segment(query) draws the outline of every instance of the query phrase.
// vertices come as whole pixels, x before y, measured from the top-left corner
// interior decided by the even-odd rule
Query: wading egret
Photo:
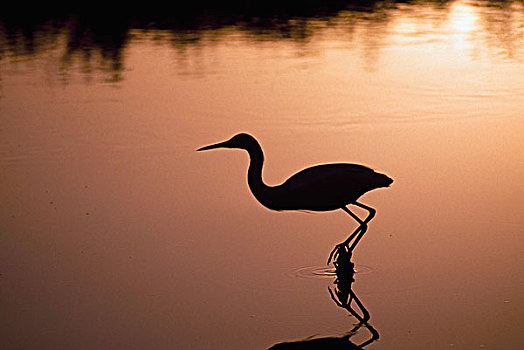
[[[253,136],[241,132],[226,141],[202,147],[196,150],[201,151],[220,148],[242,149],[248,152],[250,159],[247,177],[249,187],[255,198],[264,206],[269,209],[279,211],[287,210],[328,211],[342,209],[359,223],[359,227],[349,236],[347,240],[335,246],[328,259],[328,265],[335,253],[342,247],[351,252],[367,230],[367,223],[374,217],[376,210],[357,201],[363,194],[374,189],[389,186],[394,180],[363,165],[342,163],[322,164],[304,169],[293,175],[279,186],[267,186],[262,179],[262,172],[264,157],[261,146]],[[368,216],[362,220],[346,206],[352,204],[369,212]],[[348,244],[354,239],[350,247]]]

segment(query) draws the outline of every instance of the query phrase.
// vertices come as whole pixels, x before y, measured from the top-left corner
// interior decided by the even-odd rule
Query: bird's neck
[[[270,195],[272,187],[269,186],[264,183],[262,177],[262,171],[264,160],[264,156],[261,148],[258,144],[252,146],[247,149],[250,157],[250,163],[248,171],[248,184],[252,193],[258,201],[266,207],[270,207],[270,202],[271,200]]]

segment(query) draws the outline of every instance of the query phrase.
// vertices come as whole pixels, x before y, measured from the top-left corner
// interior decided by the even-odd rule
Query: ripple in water
[[[304,267],[295,269],[291,272],[294,277],[314,279],[319,278],[326,278],[324,277],[331,278],[336,277],[335,268],[327,266],[312,266],[308,267]],[[370,266],[361,265],[355,267],[355,274],[367,274],[372,272],[373,270]]]

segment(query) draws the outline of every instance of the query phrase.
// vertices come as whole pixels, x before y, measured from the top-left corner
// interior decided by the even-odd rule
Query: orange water
[[[67,53],[67,31],[57,33],[50,45],[44,30],[41,49],[22,56],[6,40],[0,41],[5,54],[0,63],[0,186],[3,196],[0,206],[0,289],[2,332],[0,343],[4,349],[136,349],[265,349],[276,343],[316,336],[343,336],[356,321],[335,305],[327,290],[334,276],[322,273],[330,250],[355,227],[355,222],[342,211],[319,214],[268,211],[256,202],[246,184],[247,155],[240,151],[194,152],[198,147],[227,139],[239,131],[247,131],[259,139],[266,154],[264,181],[276,185],[301,168],[324,162],[352,162],[365,164],[394,178],[393,187],[368,193],[361,200],[378,211],[353,256],[358,272],[353,288],[366,307],[381,338],[368,349],[516,349],[523,344],[524,262],[524,10],[520,2],[497,2],[499,6],[486,6],[486,2],[453,1],[442,4],[418,2],[363,11],[341,11],[335,16],[292,19],[288,36],[277,30],[254,30],[238,24],[192,31],[130,28],[117,66],[95,46],[89,59],[79,52]]]

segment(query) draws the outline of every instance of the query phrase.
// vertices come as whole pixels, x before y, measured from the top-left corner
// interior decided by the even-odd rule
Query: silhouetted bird
[[[264,159],[262,148],[254,137],[243,132],[226,141],[199,148],[197,151],[201,151],[219,148],[234,148],[246,150],[250,157],[250,163],[248,171],[248,184],[255,198],[263,205],[272,210],[294,210],[327,211],[342,209],[351,216],[359,223],[359,227],[353,232],[347,240],[336,246],[331,253],[327,263],[339,248],[347,245],[355,237],[354,243],[348,248],[351,252],[367,229],[367,224],[375,215],[375,209],[358,202],[357,199],[367,192],[377,188],[389,186],[394,180],[383,174],[377,173],[371,169],[362,165],[341,163],[323,164],[304,169],[293,175],[282,184],[275,186],[267,186],[262,179],[262,171]],[[360,207],[368,211],[369,214],[363,221],[346,207],[350,204]]]

